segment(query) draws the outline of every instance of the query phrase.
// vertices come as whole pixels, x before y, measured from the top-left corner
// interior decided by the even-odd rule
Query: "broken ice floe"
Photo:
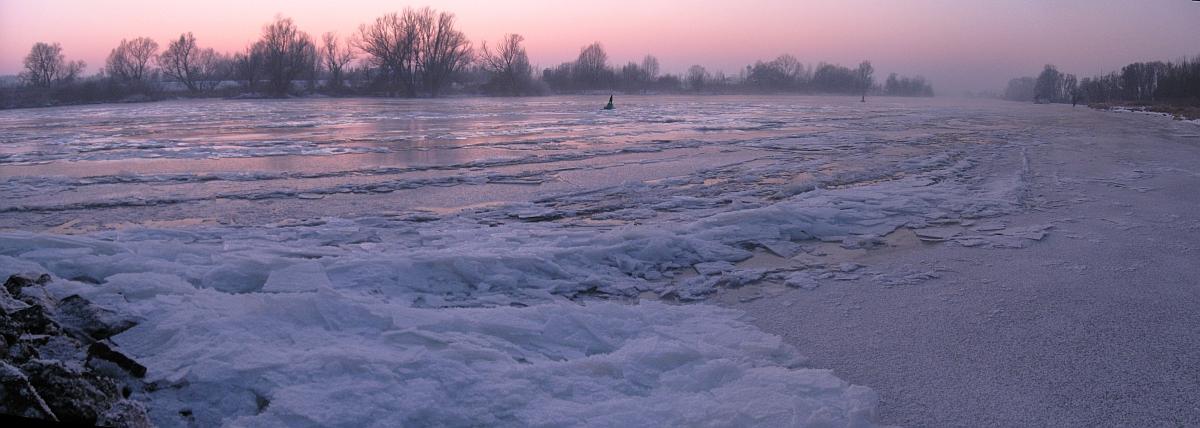
[[[966,247],[1023,248],[1027,245],[1027,241],[1039,241],[1043,239],[1052,225],[1035,225],[1010,228],[1001,223],[991,222],[967,229],[955,226],[937,227],[918,229],[914,230],[915,235],[922,241],[931,242],[943,242],[950,241]]]

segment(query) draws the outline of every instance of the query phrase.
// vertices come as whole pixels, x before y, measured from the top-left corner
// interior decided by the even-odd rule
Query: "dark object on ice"
[[[21,295],[21,290],[27,286],[43,285],[49,282],[52,278],[47,274],[41,274],[35,278],[25,275],[17,274],[9,277],[4,284],[5,290],[11,295],[15,297]]]
[[[146,367],[130,358],[122,353],[115,350],[104,342],[95,342],[89,346],[87,352],[89,359],[94,358],[105,360],[113,363],[125,370],[135,377],[140,378],[145,376],[147,369]]]
[[[111,310],[97,306],[76,294],[65,298],[60,301],[57,308],[58,322],[66,328],[75,332],[85,334],[95,340],[103,340],[120,333],[133,327],[136,323],[132,318],[122,316]]]
[[[608,103],[602,108],[605,110],[611,110],[615,109],[613,102],[613,97],[611,94]]]
[[[137,428],[150,428],[154,426],[149,419],[145,407],[139,402],[128,400],[121,400],[116,403],[100,416],[96,423],[97,426],[114,427]]]
[[[61,361],[33,359],[20,366],[20,370],[27,375],[30,383],[61,422],[93,424],[102,413],[120,397],[118,387],[112,379],[104,377],[68,366]]]
[[[56,416],[30,383],[28,378],[23,372],[4,361],[0,361],[0,407],[0,413],[27,418],[41,419],[53,421],[59,421]]]
[[[0,414],[66,424],[88,426],[151,427],[144,406],[127,398],[133,389],[144,390],[144,384],[132,378],[145,376],[147,368],[112,347],[112,343],[99,341],[132,327],[135,323],[133,319],[95,305],[77,295],[57,301],[42,287],[52,280],[45,274],[35,277],[15,275],[8,278],[0,292]],[[99,370],[93,362],[106,361]]]

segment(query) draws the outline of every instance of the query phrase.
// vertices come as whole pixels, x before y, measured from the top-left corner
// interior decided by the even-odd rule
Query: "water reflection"
[[[229,100],[189,100],[142,104],[83,106],[0,112],[0,176],[96,176],[118,174],[261,172],[313,173],[381,167],[440,167],[477,164],[497,159],[538,158],[560,154],[639,147],[641,151],[664,142],[690,141],[708,143],[734,139],[768,138],[829,131],[840,116],[853,117],[863,108],[840,100],[809,97],[742,97],[625,96],[618,100],[618,110],[601,112],[598,97],[555,97],[516,99],[449,99],[427,100],[363,99]],[[886,114],[886,104],[873,106]]]

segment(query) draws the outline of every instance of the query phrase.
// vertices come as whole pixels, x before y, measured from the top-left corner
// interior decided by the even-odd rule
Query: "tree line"
[[[1138,62],[1129,64],[1116,71],[1088,78],[1078,79],[1075,75],[1062,73],[1053,65],[1046,65],[1037,77],[1023,77],[1010,80],[1003,94],[1003,98],[1016,101],[1028,101],[1054,103],[1071,103],[1106,104],[1119,103],[1142,104],[1160,104],[1200,106],[1200,56],[1168,62]]]
[[[492,44],[483,41],[477,48],[458,27],[454,14],[429,8],[409,8],[375,18],[347,36],[329,32],[317,38],[299,29],[292,19],[278,16],[263,27],[259,38],[237,52],[223,53],[204,46],[190,31],[161,45],[147,37],[120,40],[96,74],[84,78],[85,62],[67,60],[59,43],[36,43],[25,58],[19,85],[0,88],[0,107],[154,99],[181,93],[196,96],[254,96],[280,97],[313,93],[407,97],[436,97],[451,93],[514,96],[601,91],[633,93],[762,93],[773,92],[851,94],[860,95],[933,96],[932,85],[923,78],[892,75],[881,85],[874,82],[872,63],[865,61],[854,68],[824,63],[808,67],[790,54],[748,65],[736,75],[710,71],[696,64],[681,75],[661,73],[658,60],[653,54],[618,67],[610,64],[604,47],[599,42],[583,47],[575,60],[535,72],[520,34],[509,34]]]

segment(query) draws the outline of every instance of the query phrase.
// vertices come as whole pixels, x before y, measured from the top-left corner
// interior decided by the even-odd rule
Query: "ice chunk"
[[[37,263],[27,260],[20,259],[4,255],[0,255],[0,278],[8,278],[13,275],[22,274],[31,274],[39,272],[44,272],[47,270]]]
[[[277,269],[271,271],[261,291],[275,293],[288,292],[306,292],[332,288],[329,278],[321,264],[315,261],[306,261],[283,268]]]
[[[973,230],[980,232],[990,232],[1002,230],[1007,227],[1005,223],[999,222],[986,222],[974,227]]]
[[[950,226],[944,227],[935,227],[920,229],[914,231],[918,238],[924,241],[944,241],[953,237],[961,233],[961,228]]]
[[[724,261],[718,261],[716,262],[707,262],[694,264],[693,267],[700,275],[714,275],[729,271],[734,268],[734,264]]]
[[[799,271],[801,272],[793,272],[787,275],[785,279],[784,284],[789,287],[805,289],[809,290],[814,289],[820,286],[820,283],[807,272]]]
[[[141,300],[161,295],[182,294],[190,294],[196,291],[195,287],[178,276],[160,273],[121,273],[105,278],[103,287],[110,291],[119,293],[129,300]]]
[[[761,243],[767,250],[780,257],[789,258],[793,257],[803,251],[803,246],[794,242],[786,241],[766,241]]]
[[[243,258],[239,257],[228,257],[222,263],[212,268],[203,276],[202,283],[205,287],[227,292],[252,292],[260,290],[264,285],[271,270],[267,264],[252,257]]]

